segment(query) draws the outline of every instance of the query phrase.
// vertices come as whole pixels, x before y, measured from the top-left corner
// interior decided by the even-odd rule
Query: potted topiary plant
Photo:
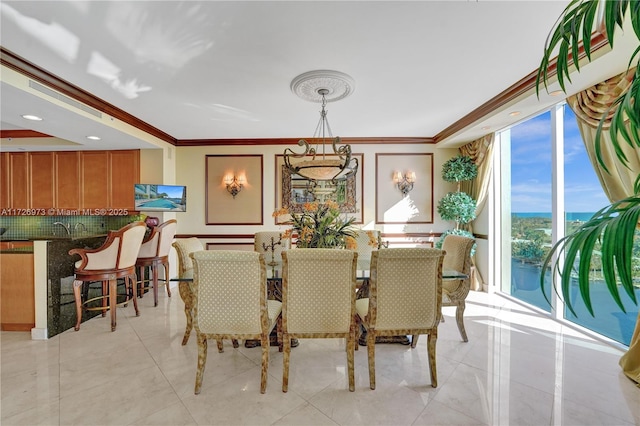
[[[436,244],[436,248],[441,248],[443,240],[447,235],[452,234],[461,235],[473,238],[473,235],[465,229],[461,229],[461,225],[465,225],[475,219],[476,201],[464,192],[460,191],[460,182],[474,179],[478,173],[478,169],[476,165],[469,156],[457,155],[444,163],[442,170],[442,177],[445,181],[458,184],[456,191],[447,193],[438,203],[437,210],[443,220],[454,221],[456,225],[454,230],[445,231]]]

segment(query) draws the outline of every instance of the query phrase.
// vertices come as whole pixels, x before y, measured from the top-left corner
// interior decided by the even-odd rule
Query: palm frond
[[[590,294],[590,277],[591,263],[596,243],[600,242],[601,246],[602,270],[607,289],[620,309],[626,313],[619,291],[620,286],[634,303],[638,303],[634,290],[631,261],[637,222],[640,218],[640,196],[633,196],[612,204],[596,213],[591,219],[583,224],[573,233],[558,241],[552,248],[543,263],[543,271],[551,267],[553,287],[558,288],[556,281],[556,272],[560,277],[560,289],[569,310],[576,315],[570,289],[572,284],[573,274],[577,271],[579,294],[590,314],[594,315]],[[550,300],[544,289],[545,274],[541,274],[540,283],[545,299]],[[562,265],[553,261],[554,254],[564,254]],[[574,267],[578,258],[578,270]]]

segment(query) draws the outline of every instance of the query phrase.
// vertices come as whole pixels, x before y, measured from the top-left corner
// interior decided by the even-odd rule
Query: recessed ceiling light
[[[519,111],[512,111],[514,112],[510,112],[509,115],[513,117],[516,116],[520,115],[522,113]]]
[[[96,140],[101,140],[101,138],[97,136],[87,136],[86,138],[88,139],[98,141]]]
[[[487,130],[491,128],[490,126],[484,126],[480,129],[483,130]]]
[[[549,95],[552,96],[559,96],[563,94],[564,92],[561,90],[557,90],[550,92]]]
[[[24,114],[26,115],[22,115],[22,118],[33,121],[40,121],[44,120],[40,117],[34,115]]]

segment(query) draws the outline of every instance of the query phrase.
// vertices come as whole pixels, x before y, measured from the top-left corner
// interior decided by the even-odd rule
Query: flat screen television
[[[174,185],[150,184],[134,184],[134,198],[136,211],[178,212],[186,212],[186,186]]]

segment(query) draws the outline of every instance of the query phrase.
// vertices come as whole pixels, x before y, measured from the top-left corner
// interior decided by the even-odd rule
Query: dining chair
[[[284,393],[288,391],[291,338],[346,338],[349,391],[355,391],[354,366],[355,336],[355,300],[357,252],[350,250],[311,248],[297,248],[282,252],[283,262],[283,281],[282,288],[283,304],[282,308],[283,358],[283,378],[282,389]]]
[[[442,306],[456,306],[456,320],[459,331],[463,341],[468,342],[467,334],[465,328],[463,320],[463,316],[466,305],[466,298],[470,291],[471,259],[471,252],[475,244],[475,239],[458,235],[451,234],[446,236],[443,242],[442,248],[446,253],[443,263],[443,268],[458,271],[466,275],[465,279],[443,279]]]
[[[115,331],[117,306],[126,304],[132,299],[136,315],[139,316],[136,294],[137,294],[137,283],[135,265],[137,257],[146,229],[144,222],[133,222],[116,231],[109,231],[106,239],[102,246],[96,249],[84,249],[76,248],[69,251],[69,255],[79,255],[81,259],[75,262],[73,288],[77,319],[74,328],[78,332],[82,319],[82,310],[101,310],[104,317],[108,309],[111,314],[111,331]],[[97,281],[102,282],[102,292],[98,297],[84,298],[82,288],[90,283]],[[124,300],[118,301],[117,286],[118,279],[123,279],[125,286]],[[92,306],[93,301],[101,300],[101,306]]]
[[[358,260],[362,261],[363,260],[371,258],[371,254],[373,251],[378,249],[378,242],[380,235],[380,231],[376,230],[355,230],[354,233],[354,238],[357,246],[356,250],[358,254]]]
[[[153,287],[154,302],[154,306],[158,305],[159,266],[162,266],[164,270],[164,277],[163,281],[166,287],[167,295],[171,297],[169,277],[169,253],[177,228],[177,221],[173,218],[161,224],[151,228],[151,232],[143,241],[136,262],[136,266],[139,272],[139,294],[142,298],[145,288],[145,283]],[[149,277],[145,279],[145,272],[149,268]]]
[[[266,264],[269,266],[274,266],[277,264],[281,264],[282,260],[281,254],[283,250],[288,250],[290,247],[290,238],[282,238],[283,233],[275,231],[261,231],[254,234],[254,251],[264,254]]]
[[[194,251],[190,256],[194,264],[193,298],[194,304],[194,326],[197,334],[198,356],[195,389],[195,395],[200,393],[207,357],[207,339],[260,339],[262,350],[260,392],[266,391],[269,354],[269,334],[279,320],[282,308],[282,302],[267,299],[265,262],[262,254],[254,252],[229,250]]]
[[[356,308],[358,320],[367,331],[367,347],[369,370],[370,388],[375,390],[375,340],[377,336],[413,335],[414,341],[419,334],[428,334],[427,346],[432,388],[437,386],[436,353],[437,329],[439,323],[442,298],[442,267],[444,251],[432,248],[391,248],[373,252],[371,261],[369,297],[356,300]]]
[[[186,272],[193,269],[193,263],[190,254],[196,252],[206,250],[198,238],[194,237],[186,238],[177,239],[172,245],[176,250],[178,262],[178,268],[179,276],[182,276]],[[184,309],[187,322],[182,342],[182,345],[186,345],[190,337],[191,332],[193,328],[193,311],[194,307],[193,300],[193,294],[190,283],[185,281],[179,281],[179,292],[184,304]],[[223,347],[223,343],[222,339],[217,339],[217,345],[219,352]],[[232,339],[232,344],[235,349],[239,347],[237,339]]]

